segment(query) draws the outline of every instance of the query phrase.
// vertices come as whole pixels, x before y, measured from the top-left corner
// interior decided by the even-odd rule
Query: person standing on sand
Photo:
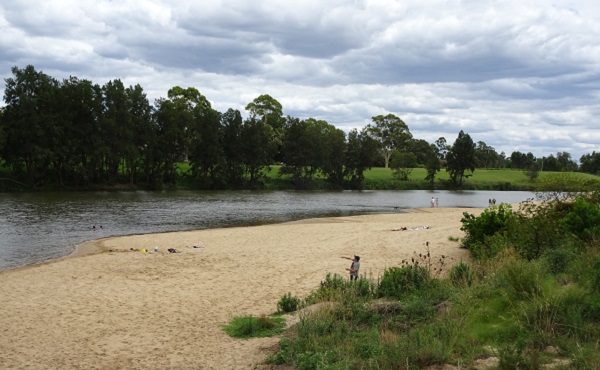
[[[347,259],[353,261],[350,267],[350,268],[345,269],[350,272],[350,280],[352,281],[358,279],[359,274],[360,262],[360,257],[355,255],[354,258],[347,257],[343,256],[341,258]]]
[[[439,200],[437,196],[435,199],[435,205],[437,209],[439,206]]]
[[[431,199],[431,206],[432,208],[435,207],[435,199],[433,196]]]

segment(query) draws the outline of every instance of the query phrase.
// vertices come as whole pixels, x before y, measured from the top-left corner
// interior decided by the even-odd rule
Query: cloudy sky
[[[600,3],[596,0],[496,0],[341,0],[277,1],[215,0],[211,1],[123,0],[13,0],[0,3],[0,87],[4,92],[4,79],[11,76],[10,67],[30,65],[60,80],[72,75],[100,84],[119,78],[127,85],[141,84],[151,101],[165,96],[171,86],[196,87],[221,113],[232,107],[245,115],[244,106],[261,94],[268,94],[282,103],[285,116],[322,119],[345,131],[366,126],[374,115],[393,113],[405,121],[414,137],[432,142],[443,136],[452,144],[460,130],[510,156],[513,151],[530,152],[539,157],[567,150],[577,162],[582,155],[600,150]]]

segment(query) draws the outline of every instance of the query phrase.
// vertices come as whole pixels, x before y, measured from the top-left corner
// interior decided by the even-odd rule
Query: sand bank
[[[400,264],[401,260],[426,250],[427,241],[433,258],[445,255],[456,261],[469,259],[467,253],[448,237],[461,237],[460,220],[464,211],[479,214],[479,209],[428,208],[413,210],[409,213],[314,219],[271,225],[119,237],[87,242],[79,248],[75,257],[0,273],[0,363],[4,369],[250,369],[265,358],[266,351],[278,342],[278,338],[242,340],[230,338],[220,328],[235,316],[272,314],[281,295],[289,292],[304,298],[329,273],[345,274],[350,263],[339,256],[361,255],[361,273],[377,277],[386,268]],[[402,227],[430,226],[424,230],[390,231]],[[169,254],[167,248],[175,248],[182,253]],[[141,253],[142,248],[150,249],[151,253]],[[156,245],[159,253],[152,252]]]

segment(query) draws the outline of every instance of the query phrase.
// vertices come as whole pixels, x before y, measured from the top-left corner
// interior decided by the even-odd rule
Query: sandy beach
[[[468,259],[468,253],[448,237],[461,237],[460,222],[463,212],[479,214],[482,209],[424,208],[411,210],[407,213],[314,219],[272,225],[128,236],[91,241],[79,246],[76,256],[0,273],[0,367],[8,369],[252,369],[263,360],[280,338],[268,338],[244,340],[228,337],[220,328],[235,316],[268,315],[276,311],[278,299],[289,292],[303,299],[329,272],[345,275],[350,262],[339,257],[361,255],[361,275],[377,277],[388,267],[399,265],[403,259],[425,251],[427,241],[433,260],[445,254],[454,262]],[[402,226],[412,228],[426,225],[428,229],[391,231]],[[174,248],[182,253],[169,254],[167,248]]]

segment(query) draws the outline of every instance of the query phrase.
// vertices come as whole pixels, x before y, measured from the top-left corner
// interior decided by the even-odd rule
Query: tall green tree
[[[279,101],[267,94],[263,94],[256,98],[245,107],[251,118],[260,119],[276,131],[281,130],[284,122],[282,106]]]
[[[244,183],[244,160],[243,155],[239,148],[240,143],[244,140],[242,136],[243,121],[240,111],[229,108],[221,117],[221,142],[225,163],[224,173],[225,179],[229,187],[234,188],[241,188]]]
[[[435,179],[436,175],[441,169],[441,160],[439,157],[436,144],[432,144],[430,153],[426,163],[426,169],[427,175],[424,180],[430,181],[431,189],[434,189]]]
[[[395,149],[401,151],[406,150],[406,146],[408,142],[412,137],[408,127],[400,118],[391,113],[385,116],[381,115],[372,117],[372,124],[367,125],[367,131],[379,144],[380,153],[384,160],[384,167],[388,169],[390,157]]]
[[[514,151],[510,157],[510,168],[517,169],[528,169],[531,165],[535,163],[536,159],[534,155],[530,152],[526,153],[526,154],[519,151]]]
[[[296,187],[303,188],[310,188],[312,181],[316,174],[320,172],[327,175],[329,180],[335,183],[343,179],[343,167],[344,133],[333,126],[324,121],[311,118],[304,120],[290,118],[286,126],[282,149],[284,164],[279,171],[283,174],[290,174]]]
[[[432,148],[430,144],[425,140],[421,139],[416,139],[412,138],[414,139],[409,140],[407,144],[407,151],[414,154],[416,158],[416,163],[420,165],[426,165],[427,162],[432,152]]]
[[[192,139],[190,143],[189,155],[192,166],[192,172],[195,178],[200,181],[203,188],[223,188],[225,181],[220,171],[223,167],[225,162],[221,140],[221,114],[212,108],[204,109],[195,108],[194,113],[194,125],[191,131]]]
[[[274,146],[276,148],[276,152],[274,155],[274,160],[278,162],[282,162],[282,151],[284,131],[284,127],[286,120],[283,115],[283,111],[281,103],[274,98],[267,94],[263,94],[256,98],[251,102],[247,104],[245,108],[248,113],[250,118],[260,120],[268,126],[266,126],[270,131],[270,136]]]
[[[119,79],[110,81],[103,86],[104,102],[105,111],[101,123],[101,136],[103,140],[103,153],[105,161],[105,170],[108,182],[116,185],[119,168],[128,151],[130,151],[134,141],[134,133],[130,124],[130,114],[128,105],[128,101],[123,83]]]
[[[125,91],[128,113],[128,131],[132,136],[131,141],[124,147],[124,159],[130,186],[136,186],[138,170],[147,168],[152,165],[144,163],[152,158],[149,154],[150,149],[149,146],[152,142],[154,126],[152,119],[152,108],[142,87],[139,84],[134,86],[129,86]]]
[[[5,141],[1,155],[16,174],[25,172],[27,180],[31,186],[40,185],[45,179],[53,159],[52,144],[57,142],[61,135],[61,131],[58,125],[58,93],[59,85],[58,81],[42,72],[37,72],[31,64],[23,69],[16,67],[11,68],[13,77],[5,79],[6,86],[4,95],[5,109],[2,129]]]
[[[324,131],[325,148],[327,148],[326,157],[321,170],[327,178],[330,183],[336,188],[343,188],[344,182],[344,168],[346,157],[346,136],[344,132],[332,125],[327,125]]]
[[[59,182],[63,185],[69,185],[77,187],[99,182],[101,177],[103,158],[103,141],[101,134],[100,122],[104,113],[102,88],[88,80],[70,77],[62,82],[60,89],[61,122],[64,128],[61,149],[56,157],[55,167],[59,169]]]
[[[276,148],[272,139],[272,129],[264,122],[255,118],[249,118],[243,123],[241,135],[244,139],[240,142],[239,149],[242,155],[245,170],[244,172],[248,182],[248,187],[253,188],[260,188],[262,184],[262,180],[264,176],[264,171],[273,161],[273,157],[276,152]]]
[[[413,168],[417,166],[417,156],[412,152],[404,151],[400,151],[394,150],[394,151],[390,159],[390,167],[394,170],[396,178],[402,181],[408,181]]]
[[[470,136],[461,130],[459,133],[457,138],[447,154],[447,162],[446,169],[450,174],[450,180],[453,186],[462,188],[464,176],[466,171],[474,172],[475,168],[475,145]]]
[[[359,132],[357,129],[351,130],[348,135],[346,150],[346,160],[344,174],[349,187],[355,189],[362,189],[364,180],[364,171],[372,167],[376,157],[379,153],[380,146],[378,142],[369,134],[366,128]]]
[[[204,112],[212,109],[210,104],[206,98],[195,88],[191,87],[185,88],[175,86],[168,91],[168,99],[160,99],[156,101],[156,122],[158,126],[156,156],[161,164],[162,177],[162,181],[173,185],[175,181],[177,164],[182,161],[187,160],[189,152],[190,142],[196,139],[194,135],[198,134],[195,128],[199,116]]]
[[[557,152],[557,159],[561,171],[572,172],[576,171],[578,170],[578,166],[576,162],[571,159],[571,154],[565,151],[561,152]]]
[[[447,143],[446,139],[443,137],[441,137],[436,140],[435,144],[436,152],[440,160],[445,160],[450,147]]]
[[[593,151],[591,154],[585,154],[581,156],[580,161],[581,166],[579,167],[582,172],[593,174],[600,174],[600,152]]]
[[[498,168],[498,154],[493,147],[488,145],[484,141],[479,141],[475,148],[475,164],[476,168]]]

